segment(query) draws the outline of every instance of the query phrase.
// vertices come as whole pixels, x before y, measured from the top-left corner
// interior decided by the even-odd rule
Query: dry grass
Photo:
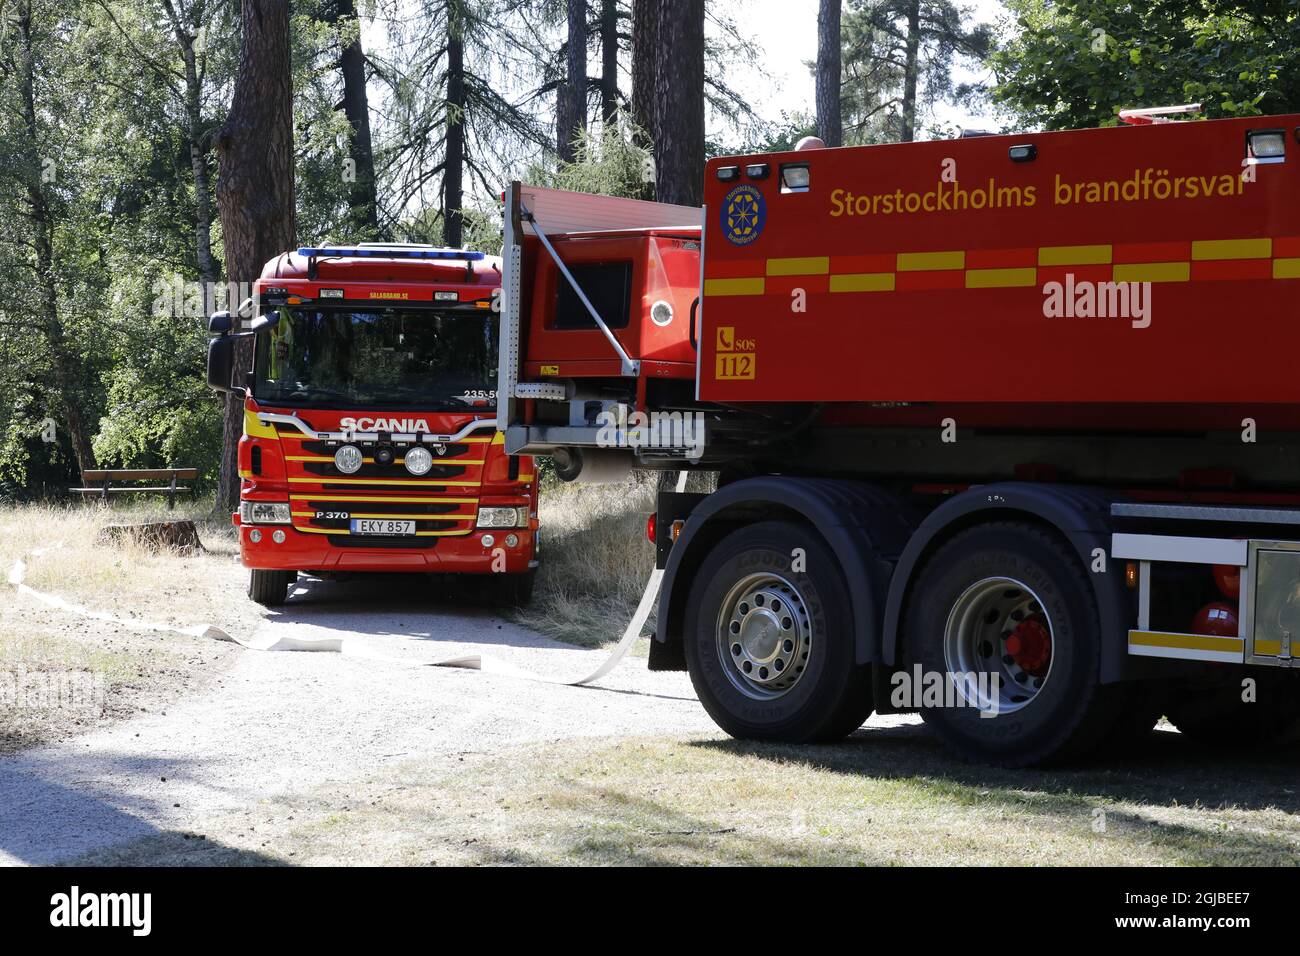
[[[540,499],[541,561],[533,603],[518,614],[519,622],[554,638],[583,646],[597,646],[619,638],[639,600],[654,564],[654,548],[645,536],[646,516],[655,509],[655,486],[653,475],[614,485],[557,484],[543,489]]]
[[[432,845],[405,848],[406,862],[434,852],[441,862],[643,864],[1180,865],[1295,864],[1300,857],[1300,801],[1293,786],[1284,788],[1287,760],[1240,762],[1233,773],[1210,775],[1187,758],[1178,735],[1156,735],[1151,752],[1117,769],[1014,773],[957,764],[916,727],[866,733],[840,746],[781,747],[714,741],[643,739],[614,743],[573,742],[498,759],[425,788],[408,786],[395,794],[391,810],[401,815],[405,834],[423,832]]]
[[[1234,758],[1195,753],[1176,733],[1156,733],[1143,751],[1107,767],[1049,771],[1006,771],[958,763],[917,726],[867,729],[840,746],[780,747],[716,739],[580,740],[397,767],[375,780],[247,809],[209,830],[206,842],[175,833],[100,853],[79,862],[100,865],[240,862],[285,862],[307,865],[638,865],[1295,865],[1300,859],[1300,802],[1292,772],[1296,753]]]
[[[593,648],[620,638],[640,599],[654,565],[655,549],[646,536],[646,518],[656,507],[657,474],[641,472],[625,483],[604,485],[552,483],[542,487],[540,498],[542,556],[533,603],[516,615],[519,622],[556,639]],[[709,491],[715,477],[708,473],[692,473],[688,488],[692,491]],[[644,634],[652,633],[655,618],[651,613]]]
[[[168,513],[163,505],[139,505],[113,507],[36,505],[0,508],[0,570],[6,577],[17,558],[26,562],[25,584],[91,609],[126,619],[143,619],[179,627],[209,622],[230,632],[252,628],[260,615],[242,596],[244,574],[238,565],[235,540],[228,528],[205,519],[210,506],[202,503],[179,508],[170,516],[194,518],[206,551],[189,555],[152,551],[135,543],[103,544],[98,537],[105,524],[162,520]],[[201,682],[231,655],[230,645],[163,632],[143,632],[113,623],[89,619],[49,606],[0,584],[8,592],[0,611],[0,674],[12,682],[93,676],[104,690],[98,707],[32,706],[30,701],[0,700],[0,753],[60,737],[99,723],[158,705]]]
[[[229,522],[211,520],[209,503],[197,503],[168,512],[163,505],[141,504],[123,507],[37,505],[0,508],[0,562],[6,576],[15,559],[22,558],[27,564],[25,583],[38,590],[53,593],[76,603],[126,618],[142,618],[170,625],[213,624],[224,629],[253,627],[260,617],[252,604],[236,598],[242,593],[244,572],[238,566],[238,546]],[[130,540],[107,544],[98,537],[107,524],[160,522],[169,518],[194,520],[204,550],[188,554],[148,548]]]

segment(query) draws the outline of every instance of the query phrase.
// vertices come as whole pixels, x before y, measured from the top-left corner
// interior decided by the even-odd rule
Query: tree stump
[[[116,544],[129,541],[155,551],[166,549],[180,553],[190,553],[203,550],[195,525],[191,520],[178,520],[151,523],[106,525],[100,532],[97,539],[99,543]]]

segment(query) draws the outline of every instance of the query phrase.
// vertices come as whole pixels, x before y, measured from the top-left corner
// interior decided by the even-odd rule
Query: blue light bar
[[[400,249],[329,247],[301,247],[297,249],[297,255],[308,258],[361,257],[372,258],[438,260],[480,261],[486,257],[483,252],[448,249]]]

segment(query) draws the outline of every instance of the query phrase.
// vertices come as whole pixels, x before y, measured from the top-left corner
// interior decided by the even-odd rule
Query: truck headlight
[[[1285,157],[1285,133],[1281,130],[1252,130],[1247,133],[1248,151],[1248,157],[1267,162],[1282,162]]]
[[[478,528],[508,528],[526,526],[528,519],[528,506],[519,507],[480,507],[478,514],[477,524]]]
[[[291,524],[290,506],[287,502],[251,501],[241,501],[240,508],[241,523],[246,525],[263,524]]]
[[[411,447],[404,453],[404,464],[407,471],[412,475],[421,476],[429,472],[433,463],[433,457],[429,450],[422,447]]]
[[[335,466],[339,472],[346,474],[354,474],[362,467],[364,456],[360,449],[353,445],[344,445],[337,450],[334,457]]]

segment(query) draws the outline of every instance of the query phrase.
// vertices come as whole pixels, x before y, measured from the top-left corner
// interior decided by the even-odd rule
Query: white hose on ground
[[[664,570],[655,568],[652,572],[636,609],[617,645],[602,664],[586,676],[576,679],[564,679],[533,674],[508,663],[480,655],[467,655],[436,662],[434,666],[467,668],[526,679],[576,686],[592,683],[609,673],[623,658],[640,635],[660,590]],[[680,493],[685,490],[688,471],[679,471],[675,490]]]
[[[83,617],[138,631],[174,633],[235,643],[252,650],[267,651],[308,651],[344,653],[343,638],[301,638],[290,636],[253,639],[235,637],[212,625],[201,624],[184,627],[141,619],[122,617],[76,604],[58,596],[35,590],[24,583],[26,564],[20,557],[11,567],[7,581],[19,592],[57,609]],[[434,662],[432,666],[463,668],[531,680],[575,686],[590,684],[608,674],[623,658],[639,636],[658,595],[663,575],[662,569],[655,568],[652,572],[636,609],[619,642],[606,659],[593,672],[577,679],[561,679],[528,672],[507,662],[479,654],[461,656]],[[678,473],[676,492],[684,492],[688,471]],[[355,656],[389,660],[381,655],[362,653]],[[28,556],[37,556],[51,549],[38,549]],[[391,663],[407,663],[392,659]]]
[[[340,652],[342,645],[342,639],[304,640],[292,637],[270,638],[256,641],[234,637],[217,627],[206,624],[180,626],[136,618],[123,617],[102,611],[97,611],[69,601],[59,596],[36,590],[25,584],[26,564],[20,557],[13,563],[8,574],[8,582],[21,594],[25,594],[46,605],[83,618],[104,622],[135,631],[169,633],[236,643],[249,649],[273,651],[292,650]],[[39,556],[50,549],[39,549],[28,556]]]

